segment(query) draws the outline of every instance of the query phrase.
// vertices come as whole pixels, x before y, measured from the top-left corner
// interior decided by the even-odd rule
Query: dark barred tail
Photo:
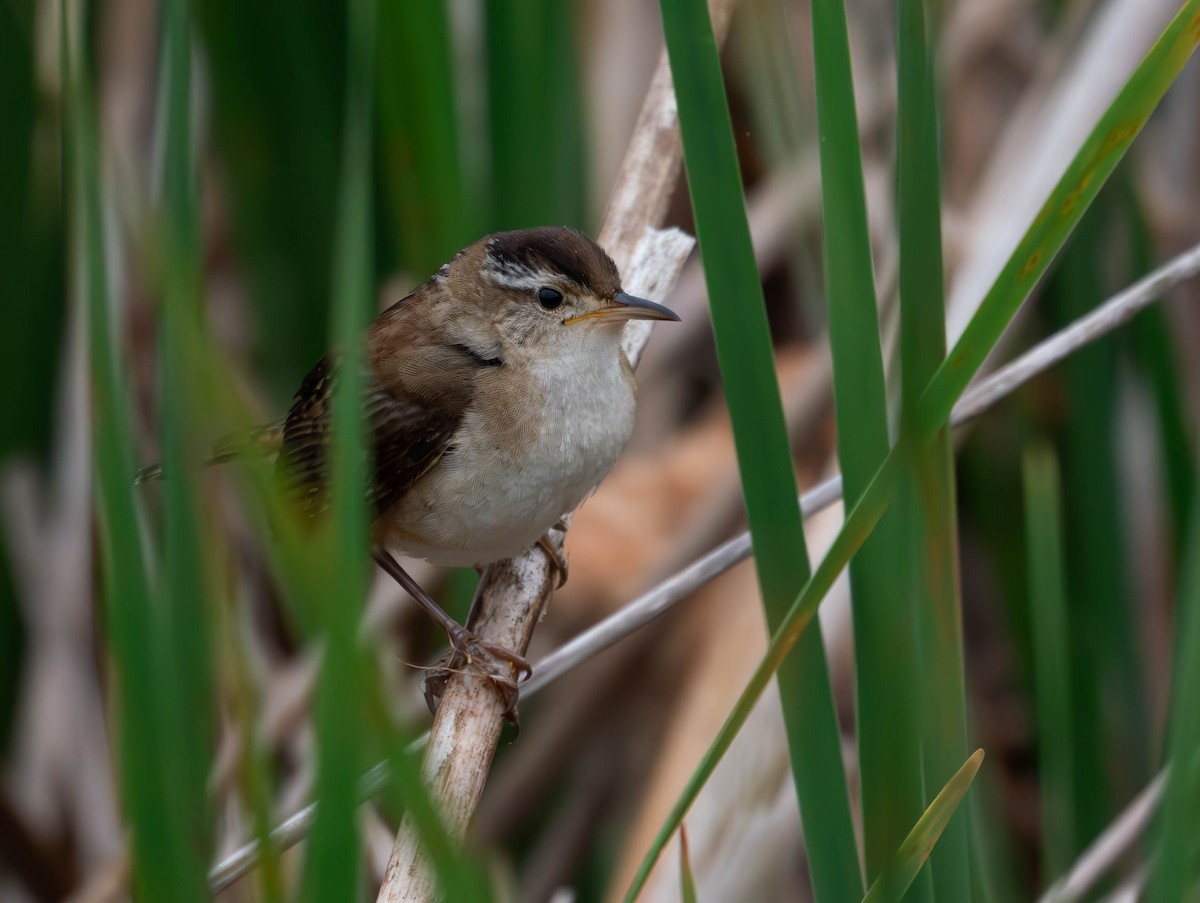
[[[272,458],[278,455],[282,442],[284,418],[248,432],[225,437],[214,444],[211,458],[205,463],[209,466],[225,463],[255,452]],[[163,479],[165,474],[161,463],[155,463],[137,469],[133,482],[135,486],[148,482]]]
[[[235,434],[222,438],[214,444],[208,465],[220,464],[252,454],[259,454],[272,459],[278,456],[282,445],[285,417],[246,433]]]
[[[133,484],[136,486],[151,481],[162,479],[164,475],[163,467],[159,462],[139,468],[135,473]]]

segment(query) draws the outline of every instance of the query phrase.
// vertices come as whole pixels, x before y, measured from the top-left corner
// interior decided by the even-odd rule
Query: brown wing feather
[[[447,451],[462,419],[462,411],[453,412],[424,405],[413,397],[399,399],[382,389],[372,392],[369,408],[373,429],[374,476],[368,496],[376,514],[381,514],[397,502]]]
[[[397,501],[444,454],[461,420],[465,405],[449,407],[423,400],[399,386],[392,392],[371,381],[364,400],[372,434],[372,479],[366,497],[376,517]],[[284,425],[281,453],[277,470],[287,490],[307,514],[316,515],[327,507],[329,486],[328,453],[331,435],[330,414],[336,371],[327,355],[309,372],[296,395]]]

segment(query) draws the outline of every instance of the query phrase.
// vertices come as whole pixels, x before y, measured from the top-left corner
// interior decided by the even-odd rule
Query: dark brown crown
[[[616,265],[601,247],[583,233],[564,227],[544,227],[499,233],[489,237],[486,243],[487,257],[498,273],[513,279],[541,274],[558,274],[575,283],[580,289],[597,297],[610,297],[620,290],[620,278]]]

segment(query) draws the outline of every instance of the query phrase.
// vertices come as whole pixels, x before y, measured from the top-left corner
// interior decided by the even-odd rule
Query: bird
[[[528,663],[514,651],[487,644],[449,616],[399,564],[394,553],[442,566],[482,568],[540,545],[563,576],[566,566],[545,537],[598,486],[625,447],[634,426],[636,382],[621,343],[625,324],[633,319],[677,321],[679,316],[661,304],[624,293],[618,268],[606,252],[586,234],[567,227],[543,227],[488,234],[461,250],[425,282],[381,313],[364,331],[365,376],[364,400],[370,458],[367,489],[372,557],[450,637],[451,659],[491,678],[505,698],[506,714],[515,712],[516,683],[531,672]],[[331,404],[338,371],[337,352],[324,355],[302,381],[285,419],[264,431],[279,437],[276,477],[304,516],[317,517],[330,505]]]

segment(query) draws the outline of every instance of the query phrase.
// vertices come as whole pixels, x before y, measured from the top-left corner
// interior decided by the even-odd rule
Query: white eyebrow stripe
[[[547,274],[507,261],[499,262],[489,256],[484,269],[484,275],[498,285],[507,288],[517,290],[531,290],[538,287],[549,279]]]

